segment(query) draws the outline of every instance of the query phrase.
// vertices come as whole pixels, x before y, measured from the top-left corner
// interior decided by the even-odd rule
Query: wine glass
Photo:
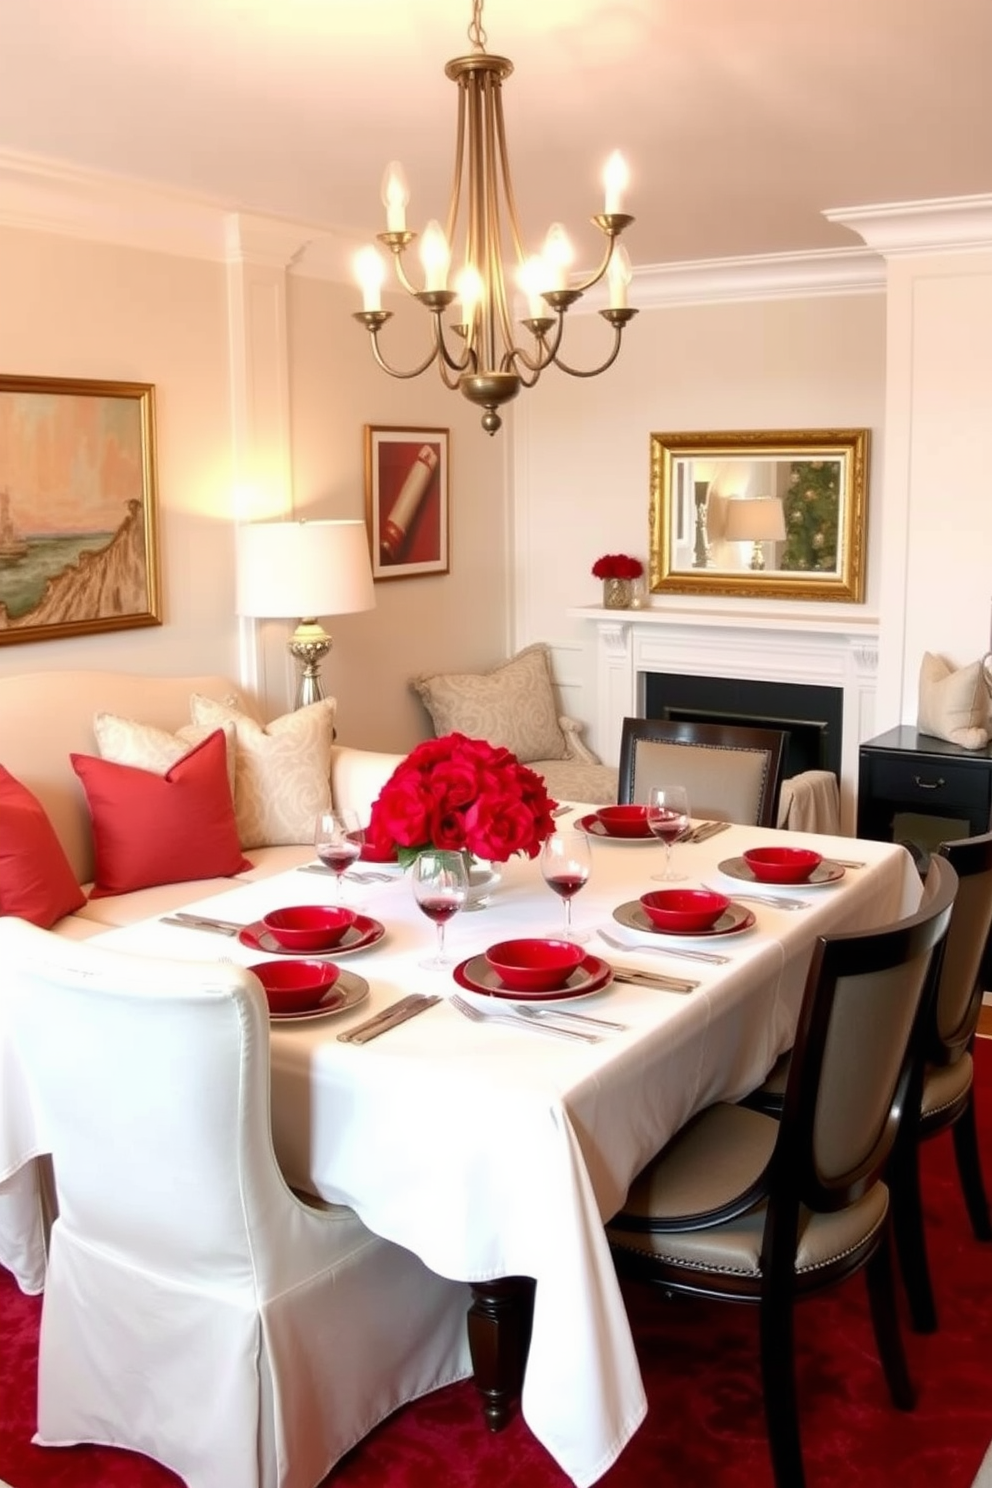
[[[343,875],[360,855],[364,838],[364,831],[357,813],[350,809],[321,811],[316,819],[314,841],[316,853],[321,862],[335,874],[338,905],[344,904],[344,892]]]
[[[676,882],[684,879],[685,875],[672,871],[672,845],[688,830],[691,818],[687,789],[682,785],[654,786],[649,791],[646,813],[647,823],[653,835],[665,844],[666,853],[664,873],[652,875],[652,879],[669,882]]]
[[[564,918],[564,939],[581,943],[589,938],[586,934],[573,931],[571,923],[571,901],[587,881],[591,870],[591,855],[588,839],[585,834],[574,830],[554,834],[546,839],[541,852],[541,870],[546,883],[562,899]]]
[[[447,967],[452,964],[445,954],[445,924],[464,906],[468,892],[468,872],[463,854],[456,851],[428,850],[420,853],[414,862],[412,870],[413,890],[418,905],[422,911],[436,926],[437,942],[435,955],[419,963],[422,967],[433,970]]]

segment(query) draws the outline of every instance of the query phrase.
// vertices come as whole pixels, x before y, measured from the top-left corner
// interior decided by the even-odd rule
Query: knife
[[[171,916],[162,916],[161,923],[187,928],[209,930],[229,936],[237,935],[244,927],[233,923],[185,914],[178,913]]]
[[[367,1043],[381,1034],[419,1014],[440,1001],[440,997],[421,994],[412,994],[359,1024],[354,1028],[338,1035],[338,1041],[362,1044]]]
[[[613,981],[674,992],[685,993],[693,991],[701,984],[697,981],[672,978],[631,969],[613,968]]]
[[[731,824],[725,821],[716,821],[704,824],[696,830],[690,840],[691,843],[696,844],[706,841],[711,837],[729,828]]]

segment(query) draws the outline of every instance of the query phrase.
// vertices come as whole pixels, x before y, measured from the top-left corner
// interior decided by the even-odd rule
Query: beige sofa
[[[196,695],[222,702],[237,699],[246,713],[253,710],[234,682],[222,676],[154,677],[103,671],[64,671],[0,677],[0,763],[38,798],[48,815],[80,884],[89,889],[95,865],[86,794],[70,763],[70,754],[97,755],[94,715],[105,712],[173,733],[191,722],[191,696]],[[192,900],[224,890],[231,882],[225,878],[172,883],[91,900],[53,927],[57,933],[82,938],[98,930],[166,912]],[[373,799],[402,756],[333,745],[331,749],[331,785],[334,802],[367,813]],[[251,847],[245,852],[253,867],[237,876],[249,879],[268,876],[313,857],[312,845],[304,838],[298,843]]]

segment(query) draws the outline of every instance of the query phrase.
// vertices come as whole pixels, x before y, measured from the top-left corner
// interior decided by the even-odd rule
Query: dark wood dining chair
[[[675,1292],[758,1306],[761,1378],[771,1457],[776,1488],[805,1488],[794,1375],[793,1316],[795,1302],[865,1269],[876,1343],[893,1403],[905,1411],[915,1404],[895,1304],[889,1193],[883,1175],[897,1136],[934,985],[928,968],[947,930],[958,877],[947,860],[939,860],[934,892],[920,912],[886,929],[818,938],[807,978],[781,1120],[739,1104],[717,1103],[694,1117],[639,1175],[607,1231],[618,1274]]]
[[[651,786],[677,783],[686,786],[693,815],[697,818],[719,819],[753,826],[776,826],[786,736],[783,731],[732,725],[628,717],[623,720],[619,764],[619,804],[645,804]]]
[[[915,1330],[933,1332],[937,1325],[937,1312],[927,1255],[919,1166],[920,1143],[950,1128],[960,1183],[975,1239],[992,1242],[992,1228],[979,1151],[975,1114],[972,1051],[983,995],[982,965],[992,930],[992,833],[942,844],[926,878],[929,892],[935,864],[946,859],[958,874],[959,885],[946,940],[924,1045],[907,1113],[891,1160],[888,1180],[892,1193],[896,1245]]]

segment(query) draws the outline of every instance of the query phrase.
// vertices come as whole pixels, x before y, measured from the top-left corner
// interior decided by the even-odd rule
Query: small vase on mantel
[[[634,580],[626,577],[609,577],[603,580],[603,607],[609,609],[629,609],[632,605],[634,594]]]

